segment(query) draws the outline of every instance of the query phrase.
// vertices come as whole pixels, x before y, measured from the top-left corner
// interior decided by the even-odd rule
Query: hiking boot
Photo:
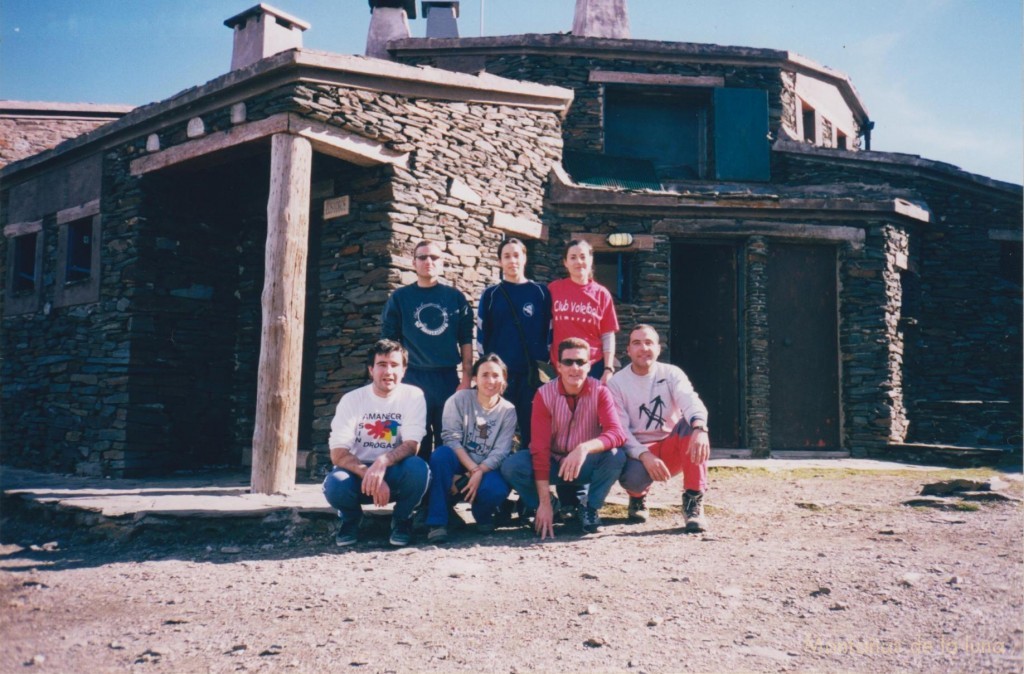
[[[686,521],[685,529],[687,533],[697,533],[706,531],[707,527],[707,523],[704,514],[703,501],[704,493],[688,490],[682,495],[682,506]]]
[[[411,517],[401,520],[393,519],[389,541],[392,546],[399,547],[403,547],[409,544],[412,540],[413,528],[413,522]]]
[[[582,530],[585,534],[590,534],[597,533],[601,525],[601,520],[596,509],[588,506],[580,506],[578,511]]]
[[[639,522],[646,522],[650,516],[645,496],[636,497],[630,496],[628,508],[628,519]]]
[[[428,543],[435,544],[442,544],[447,542],[449,534],[447,528],[443,526],[434,526],[436,527],[431,527],[428,533],[427,538]],[[392,543],[394,544],[393,538]]]
[[[358,531],[360,522],[359,519],[342,520],[335,537],[335,544],[339,547],[346,547],[354,545],[358,542]]]

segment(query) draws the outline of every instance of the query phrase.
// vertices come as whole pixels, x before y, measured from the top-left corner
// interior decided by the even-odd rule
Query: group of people
[[[522,241],[508,237],[497,248],[503,279],[480,295],[476,324],[480,358],[473,363],[473,312],[464,294],[439,282],[445,265],[437,243],[422,240],[414,249],[415,282],[393,292],[382,313],[382,337],[370,348],[366,362],[371,382],[343,396],[332,419],[329,446],[333,468],[322,489],[341,520],[334,542],[343,547],[357,543],[363,504],[394,505],[389,541],[403,547],[412,541],[414,513],[424,512],[428,543],[447,541],[450,506],[460,498],[469,502],[478,531],[492,531],[513,489],[519,494],[519,521],[531,524],[541,539],[554,536],[555,518],[574,515],[584,533],[595,533],[602,524],[598,513],[617,480],[629,494],[628,518],[645,522],[649,514],[645,498],[652,484],[683,474],[682,507],[689,533],[706,530],[703,502],[710,451],[707,410],[682,369],[658,360],[661,348],[657,330],[640,323],[629,332],[628,366],[616,372],[614,354],[618,322],[611,293],[593,279],[593,250],[585,240],[570,241],[562,259],[570,277],[543,285],[525,278],[527,250]],[[537,377],[537,362],[550,360],[558,376],[544,384]]]

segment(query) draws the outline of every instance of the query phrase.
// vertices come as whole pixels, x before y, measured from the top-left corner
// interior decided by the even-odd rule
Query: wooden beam
[[[718,76],[689,76],[670,74],[625,72],[621,71],[602,71],[596,70],[589,73],[589,81],[596,83],[622,84],[654,86],[691,87],[724,87],[725,83],[724,77]]]
[[[570,235],[570,240],[583,240],[590,244],[594,252],[619,252],[621,253],[654,250],[656,241],[654,235],[640,234],[634,234],[632,243],[628,246],[616,247],[610,246],[607,242],[607,235],[581,232],[575,232]]]
[[[306,119],[291,113],[280,113],[264,119],[245,123],[173,146],[133,160],[130,165],[132,175],[137,176],[246,143],[254,142],[273,135],[285,132],[303,137],[310,141],[316,151],[363,166],[377,165],[386,163],[408,168],[409,154],[391,150],[381,143],[324,123]]]
[[[95,199],[90,202],[56,212],[56,221],[58,225],[63,224],[84,218],[96,215],[100,212],[100,199]]]
[[[285,133],[272,136],[270,192],[267,207],[268,228],[265,259],[265,283],[262,296],[262,324],[251,480],[251,488],[254,493],[270,494],[286,492],[294,488],[299,422],[309,225],[309,201],[312,165],[312,145],[307,139]]]
[[[36,221],[13,223],[4,227],[3,232],[4,238],[12,238],[41,231],[42,229],[42,220],[36,220]]]

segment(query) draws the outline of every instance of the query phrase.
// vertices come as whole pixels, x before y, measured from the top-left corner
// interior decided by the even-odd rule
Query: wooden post
[[[262,295],[262,324],[251,480],[251,492],[268,494],[285,492],[294,488],[298,437],[304,323],[312,148],[309,140],[284,133],[272,136],[270,188],[267,209],[267,235],[265,259],[265,283]]]

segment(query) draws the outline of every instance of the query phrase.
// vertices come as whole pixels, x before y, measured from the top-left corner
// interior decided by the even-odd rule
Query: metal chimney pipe
[[[626,0],[576,0],[575,11],[572,32],[573,36],[627,39],[631,38]]]

